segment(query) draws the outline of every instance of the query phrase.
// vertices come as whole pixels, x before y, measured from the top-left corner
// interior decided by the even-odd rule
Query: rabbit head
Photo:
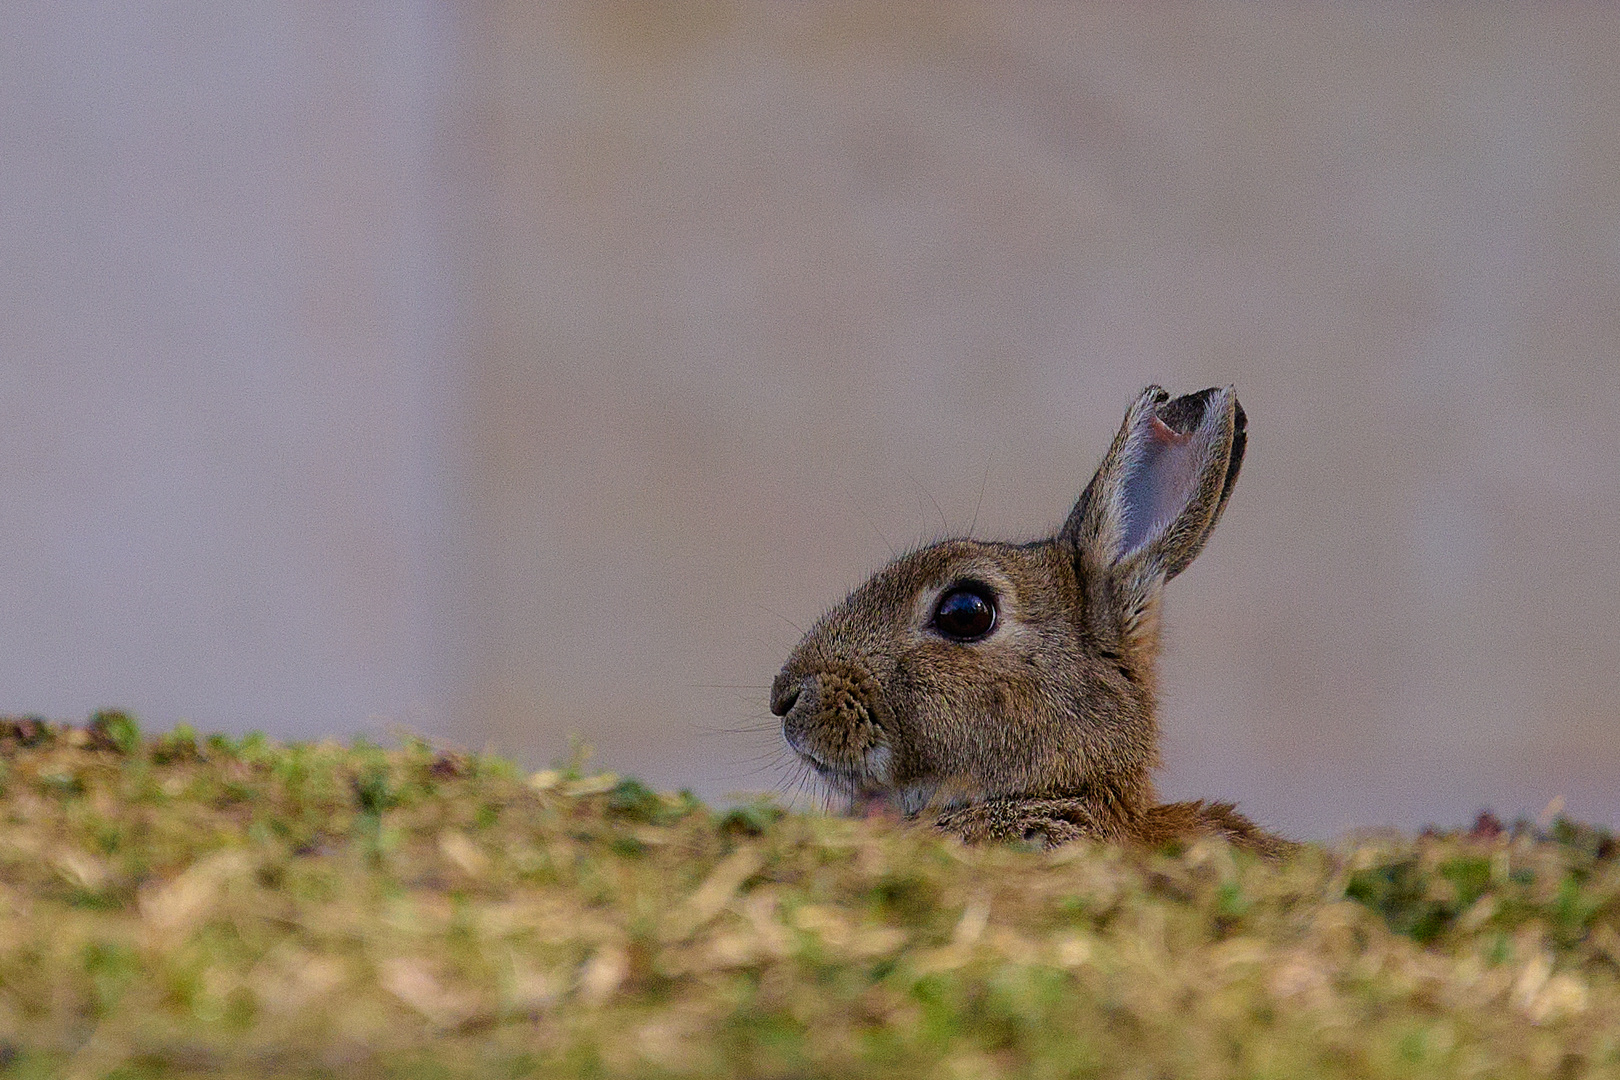
[[[1112,835],[1147,813],[1154,803],[1150,772],[1156,764],[1155,674],[1161,591],[1202,549],[1230,496],[1245,448],[1245,416],[1231,388],[1213,388],[1173,399],[1155,385],[1136,398],[1102,464],[1054,537],[1022,544],[950,539],[898,557],[821,618],[796,646],[771,688],[771,706],[793,751],[854,808],[884,804],[905,814],[1000,801],[1078,799],[1097,822],[1080,830]]]

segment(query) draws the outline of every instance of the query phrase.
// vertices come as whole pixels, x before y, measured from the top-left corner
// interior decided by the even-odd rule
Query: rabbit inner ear
[[[1177,432],[1156,415],[1150,413],[1131,449],[1132,460],[1120,490],[1120,546],[1117,559],[1128,558],[1162,536],[1185,510],[1197,490],[1203,459],[1192,435]]]

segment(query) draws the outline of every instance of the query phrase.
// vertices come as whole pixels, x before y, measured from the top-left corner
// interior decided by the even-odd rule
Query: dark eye
[[[995,625],[996,613],[991,594],[980,586],[954,588],[941,598],[934,616],[933,625],[945,636],[960,641],[968,641],[984,637]]]

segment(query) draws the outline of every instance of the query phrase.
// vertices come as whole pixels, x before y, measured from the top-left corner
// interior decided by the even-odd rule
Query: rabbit
[[[1257,827],[1228,803],[1158,803],[1150,774],[1159,761],[1155,678],[1162,589],[1200,552],[1227,504],[1243,458],[1247,420],[1231,386],[1174,397],[1151,385],[1132,404],[1103,462],[1055,536],[1026,544],[948,539],[899,556],[817,621],[793,650],[770,690],[770,706],[792,751],[857,813],[889,813],[924,821],[965,841],[1015,840],[1052,847],[1080,838],[1157,846],[1211,834],[1266,856],[1282,855],[1293,845]]]

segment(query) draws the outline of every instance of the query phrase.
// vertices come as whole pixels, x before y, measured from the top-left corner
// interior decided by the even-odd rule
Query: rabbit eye
[[[935,612],[933,624],[945,636],[960,641],[974,640],[987,635],[996,623],[996,611],[990,595],[980,588],[963,587],[951,590],[942,597]]]

